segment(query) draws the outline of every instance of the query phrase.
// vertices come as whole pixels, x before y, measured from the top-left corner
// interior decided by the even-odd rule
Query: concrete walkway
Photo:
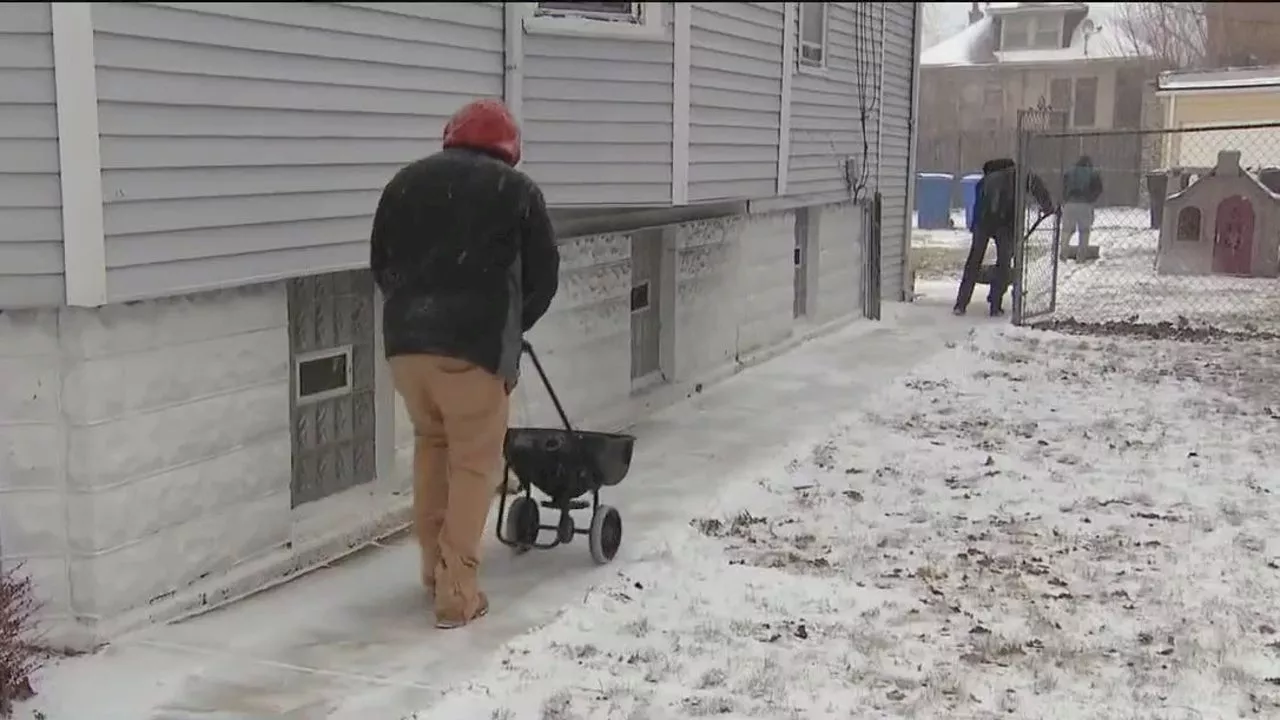
[[[462,680],[505,642],[555,617],[563,606],[579,601],[587,589],[645,551],[648,536],[672,522],[684,522],[728,482],[750,474],[753,467],[780,463],[790,447],[822,431],[837,415],[857,408],[860,401],[985,320],[951,318],[948,298],[940,294],[907,306],[886,305],[884,323],[861,322],[751,369],[634,427],[639,442],[629,478],[608,493],[606,501],[622,510],[627,535],[615,565],[597,569],[590,560],[585,542],[515,557],[491,539],[484,582],[495,608],[487,618],[465,631],[436,632],[418,584],[416,550],[410,539],[403,537],[235,605],[180,624],[154,628],[126,638],[95,655],[65,660],[39,677],[40,696],[15,716],[58,720],[223,720],[257,718],[398,720],[431,705],[447,685]]]

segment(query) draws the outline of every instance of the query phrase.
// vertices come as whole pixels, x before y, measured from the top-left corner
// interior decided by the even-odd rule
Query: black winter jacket
[[[371,240],[371,267],[384,299],[383,330],[387,357],[405,354],[436,354],[470,361],[514,384],[518,377],[522,337],[545,313],[558,288],[559,254],[541,190],[529,177],[498,159],[475,149],[447,149],[406,166],[385,186],[375,216]]]
[[[1017,211],[1016,204],[1017,168],[1012,160],[1001,159],[986,162],[983,168],[983,176],[975,188],[975,210],[972,214],[970,230],[984,234],[991,234],[1000,231],[1011,231]],[[1025,175],[1026,189],[1044,216],[1055,211],[1050,194],[1042,179],[1034,173],[1027,171]]]

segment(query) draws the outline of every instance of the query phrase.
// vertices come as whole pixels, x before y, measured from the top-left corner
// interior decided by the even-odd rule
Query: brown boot
[[[453,617],[449,617],[437,615],[436,628],[445,630],[461,628],[476,620],[486,616],[489,610],[489,603],[486,595],[482,591],[479,595],[479,603],[474,613],[469,618]]]

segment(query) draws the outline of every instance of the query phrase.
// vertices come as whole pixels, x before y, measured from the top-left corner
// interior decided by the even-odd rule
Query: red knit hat
[[[455,113],[444,129],[443,148],[465,147],[478,150],[492,154],[512,166],[517,165],[521,158],[521,138],[519,128],[513,116],[500,100],[487,98],[470,102]]]

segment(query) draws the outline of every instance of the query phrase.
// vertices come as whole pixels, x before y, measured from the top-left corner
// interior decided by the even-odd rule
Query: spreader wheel
[[[595,562],[602,565],[610,562],[615,556],[620,546],[623,528],[620,513],[615,508],[605,505],[601,505],[594,512],[589,532],[590,553]]]
[[[507,539],[516,544],[518,550],[526,550],[536,543],[540,527],[540,514],[537,502],[527,496],[521,496],[513,499],[506,516],[506,531]]]

